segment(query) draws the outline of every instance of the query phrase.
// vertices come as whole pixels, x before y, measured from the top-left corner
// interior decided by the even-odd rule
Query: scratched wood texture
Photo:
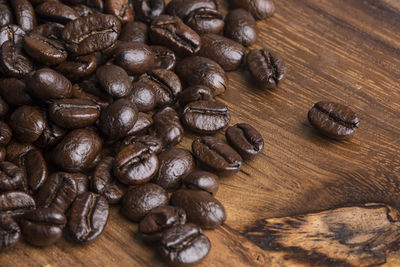
[[[260,32],[258,41],[254,48],[266,47],[277,52],[286,60],[289,70],[285,81],[276,91],[259,90],[251,81],[245,70],[229,73],[230,87],[220,99],[228,105],[232,114],[232,123],[245,122],[252,124],[263,134],[265,141],[264,153],[254,160],[245,163],[241,172],[229,178],[221,178],[221,186],[217,198],[225,205],[228,217],[225,225],[214,231],[206,231],[206,235],[211,239],[212,249],[208,257],[200,266],[310,266],[318,262],[318,266],[363,266],[373,264],[400,265],[400,254],[396,253],[397,222],[392,228],[388,223],[390,216],[382,215],[382,208],[370,209],[365,213],[362,222],[354,216],[360,209],[356,207],[339,213],[335,208],[365,203],[386,203],[396,210],[400,203],[400,2],[396,0],[276,0],[277,12],[273,18],[258,22]],[[143,245],[135,234],[138,226],[120,217],[117,208],[113,208],[105,233],[94,243],[83,246],[71,244],[65,241],[45,249],[38,249],[22,244],[7,252],[0,254],[0,266],[163,266],[153,248]],[[289,217],[305,214],[303,228],[313,223],[306,220],[324,220],[327,212],[336,226],[345,224],[340,222],[346,218],[347,225],[362,224],[358,227],[335,230],[340,237],[343,231],[353,236],[377,234],[375,227],[367,227],[368,223],[382,221],[388,234],[383,237],[392,246],[381,248],[378,259],[374,255],[366,259],[363,255],[366,246],[361,246],[360,251],[337,256],[334,240],[323,248],[314,249],[313,241],[296,233],[298,217]],[[352,140],[343,142],[332,141],[317,134],[307,122],[307,112],[314,103],[323,100],[335,101],[351,106],[358,114],[361,121],[359,130]],[[281,233],[280,244],[271,249],[271,227]],[[196,135],[188,134],[180,147],[190,148],[191,141]],[[321,232],[331,232],[332,228],[321,228]],[[328,234],[324,237],[336,239]]]

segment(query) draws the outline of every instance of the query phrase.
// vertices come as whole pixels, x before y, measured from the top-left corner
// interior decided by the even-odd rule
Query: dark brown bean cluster
[[[39,247],[52,245],[65,235],[70,242],[86,243],[97,239],[105,229],[109,215],[109,205],[120,205],[120,213],[128,219],[139,224],[139,231],[144,241],[154,244],[168,264],[184,266],[198,263],[206,257],[211,247],[210,241],[201,229],[215,229],[225,222],[227,216],[223,205],[215,197],[219,187],[219,176],[232,175],[241,169],[244,160],[252,158],[263,150],[264,140],[257,130],[245,123],[228,127],[231,119],[229,108],[215,97],[230,89],[226,71],[234,71],[246,65],[256,82],[265,88],[273,88],[279,85],[286,73],[284,61],[268,49],[250,50],[246,48],[255,43],[257,36],[256,19],[264,19],[272,15],[275,7],[270,0],[248,1],[231,1],[231,10],[225,19],[214,0],[155,0],[22,0],[0,1],[0,187],[0,251],[14,246],[20,239]],[[202,136],[194,140],[191,151],[176,147],[184,137],[185,129]],[[322,105],[310,117],[327,115],[335,119],[326,106]],[[224,130],[227,141],[210,136]],[[352,122],[349,117],[344,123],[348,126]]]

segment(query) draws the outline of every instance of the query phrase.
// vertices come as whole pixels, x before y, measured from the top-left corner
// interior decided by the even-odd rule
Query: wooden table
[[[200,266],[265,266],[352,265],[359,266],[384,263],[388,266],[400,266],[400,254],[395,253],[398,228],[397,215],[386,217],[389,208],[381,206],[366,208],[331,209],[356,204],[378,202],[400,208],[400,1],[394,0],[276,0],[277,12],[273,18],[258,22],[260,34],[255,48],[265,47],[277,52],[286,60],[289,70],[285,81],[276,91],[260,90],[252,83],[245,71],[229,73],[230,86],[221,100],[229,106],[232,114],[232,124],[244,121],[255,126],[265,137],[265,149],[261,156],[244,164],[242,171],[232,177],[221,179],[221,186],[217,198],[225,205],[228,216],[226,224],[217,230],[205,232],[212,242],[212,249],[208,257]],[[145,245],[136,237],[137,226],[120,217],[117,208],[113,208],[107,228],[100,239],[89,245],[74,245],[64,241],[45,249],[37,249],[21,243],[10,251],[0,254],[0,266],[163,266],[151,247]],[[361,121],[359,130],[353,139],[343,142],[332,141],[317,134],[307,122],[307,113],[314,103],[323,100],[335,101],[351,106],[358,114]],[[180,146],[189,149],[194,135],[188,134]],[[262,219],[307,214],[302,217],[265,220]],[[310,229],[305,225],[313,220],[318,221]],[[376,251],[369,251],[371,241],[377,247]],[[287,235],[287,239],[279,241],[276,235]],[[383,236],[378,227],[386,228]],[[316,231],[313,235],[303,235],[308,232]],[[318,248],[319,241],[326,245]],[[323,227],[324,223],[335,227]],[[398,212],[393,208],[389,214]]]

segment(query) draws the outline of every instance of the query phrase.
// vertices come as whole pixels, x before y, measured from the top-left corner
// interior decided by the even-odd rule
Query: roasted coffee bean
[[[357,130],[359,126],[359,119],[356,113],[348,107],[343,105],[339,103],[331,102],[317,102],[313,107],[308,114],[308,119],[312,126],[316,129],[322,134],[331,138],[338,140],[345,140],[350,138],[354,135]]]
[[[241,155],[243,159],[250,159],[263,151],[264,141],[260,133],[250,125],[243,123],[241,123],[227,128],[226,133],[226,138],[229,144]]]
[[[7,41],[11,41],[11,44],[16,45],[16,44],[20,44],[22,42],[25,35],[25,31],[23,29],[16,25],[8,25],[0,28],[0,46],[1,46]]]
[[[130,79],[128,75],[124,69],[118,66],[114,65],[103,65],[97,69],[96,73],[99,83],[104,90],[109,94],[114,97],[120,98],[127,96],[131,92],[132,88],[132,84]]]
[[[0,93],[3,99],[10,105],[18,106],[27,105],[31,105],[33,102],[30,96],[27,91],[25,81],[14,78],[5,78],[0,80]]]
[[[230,0],[230,5],[235,8],[242,8],[249,11],[254,17],[255,19],[260,20],[271,17],[274,14],[275,10],[275,6],[272,0],[232,0],[231,2]]]
[[[188,266],[196,264],[203,260],[208,254],[211,248],[210,240],[203,234],[201,228],[193,224],[185,224],[181,225],[177,225],[163,232],[163,234],[159,244],[159,250],[161,255],[170,266]]]
[[[174,52],[170,49],[164,46],[151,46],[152,51],[153,50],[155,58],[153,69],[163,69],[172,70],[175,68],[176,62],[176,56]]]
[[[161,187],[155,184],[151,183],[146,184],[131,188],[125,195],[122,201],[121,209],[121,213],[127,218],[135,222],[139,222],[143,218],[152,210],[158,207],[162,206],[166,206],[168,203],[168,193]]]
[[[157,154],[159,154],[162,150],[162,143],[160,139],[156,137],[149,135],[144,135],[142,136],[129,136],[127,137],[117,145],[116,149],[117,153],[125,147],[132,144],[137,143],[142,145],[148,148],[150,152]]]
[[[72,178],[75,180],[77,188],[77,195],[79,195],[89,191],[90,187],[89,183],[89,179],[85,174],[79,173],[74,173],[73,175],[72,173]],[[99,156],[92,162],[96,162],[96,165],[95,163],[96,167],[100,160]]]
[[[68,53],[67,52],[62,44],[56,41],[47,38],[38,34],[29,34],[24,37],[24,49],[28,55],[36,61],[43,64],[48,65],[52,65],[59,64],[65,61],[67,57]]]
[[[87,192],[77,197],[73,204],[71,208],[69,220],[69,229],[70,235],[74,241],[80,243],[84,243],[92,241],[98,238],[102,233],[107,223],[109,215],[109,206],[105,198],[97,194],[91,192]]]
[[[18,166],[21,166],[22,162],[22,158],[26,153],[35,148],[34,145],[30,144],[17,142],[15,139],[12,139],[6,147],[6,160],[13,163]]]
[[[47,38],[55,40],[59,40],[61,37],[62,32],[64,28],[64,25],[62,24],[57,23],[53,22],[48,22],[48,23],[37,25],[30,33],[34,34],[38,34]]]
[[[132,85],[132,91],[128,97],[127,98],[139,109],[137,110],[145,112],[152,111],[156,106],[156,95],[152,83],[147,83],[139,81],[138,82],[134,82]]]
[[[112,14],[118,18],[122,23],[126,23],[130,22],[134,20],[135,13],[134,12],[132,1],[128,0],[105,0],[104,3],[104,8],[106,13]]]
[[[202,8],[196,9],[193,11],[186,17],[185,22],[187,25],[199,34],[205,34],[210,33],[215,34],[219,33],[223,30],[224,26],[224,22],[222,14],[217,10],[209,8],[204,7]]]
[[[192,145],[193,154],[198,161],[205,167],[221,174],[231,174],[237,172],[241,167],[242,163],[242,159],[238,153],[231,147],[220,139],[210,136],[205,136],[194,141]]]
[[[176,68],[176,72],[181,79],[182,82],[189,86],[196,85],[201,85],[209,87],[213,91],[213,95],[216,96],[224,93],[227,87],[228,83],[228,79],[224,71],[219,64],[212,60],[204,57],[194,56],[192,57],[188,57],[184,59],[178,64]]]
[[[139,231],[143,237],[146,242],[153,242],[161,240],[164,231],[170,228],[178,225],[182,225],[186,223],[186,213],[182,208],[170,206],[163,206],[154,209],[149,212],[141,221],[139,225]]]
[[[203,100],[209,100],[209,101],[213,100],[213,94],[211,89],[205,86],[197,85],[199,86],[192,86],[184,89],[181,95],[180,94],[179,103],[180,107],[183,108],[187,105],[192,102],[195,102]]]
[[[172,16],[177,16],[181,18],[181,19],[185,19],[189,14],[195,10],[202,8],[207,8],[216,10],[217,9],[217,5],[215,1],[213,0],[173,0],[167,5],[166,9],[166,13]]]
[[[8,113],[9,109],[8,105],[0,96],[0,118],[5,116]]]
[[[44,208],[26,212],[23,217],[22,229],[22,233],[25,240],[29,243],[35,246],[42,247],[49,246],[57,242],[61,238],[63,233],[63,229],[67,222],[65,215],[61,212],[55,209],[48,208]]]
[[[29,0],[11,0],[11,5],[13,9],[17,24],[25,31],[31,31],[36,25],[36,19],[35,10],[34,10],[32,5]]]
[[[58,126],[54,123],[50,121],[47,121],[46,124],[44,131],[42,133],[35,143],[35,145],[41,148],[47,148],[55,145],[59,143],[63,138],[66,134],[68,132],[64,129]]]
[[[133,43],[123,42],[118,44],[114,52],[114,62],[118,65],[125,69],[129,74],[136,75],[141,74],[151,69],[154,63],[154,54],[150,47],[143,43]]]
[[[55,69],[60,72],[64,75],[69,79],[73,81],[78,81],[84,78],[88,77],[95,72],[97,67],[99,63],[97,57],[93,54],[81,56],[71,58],[57,66]]]
[[[115,158],[113,169],[115,175],[121,183],[129,185],[143,184],[149,181],[156,175],[159,168],[159,161],[157,155],[154,153],[147,147],[139,143],[134,143],[125,147],[119,152]]]
[[[21,236],[21,232],[20,228],[16,222],[12,219],[12,217],[6,214],[0,214],[0,252],[1,252],[16,245],[18,241],[19,241]]]
[[[109,138],[113,140],[117,140],[125,137],[130,129],[134,126],[137,120],[138,116],[138,111],[135,105],[131,103],[128,99],[119,99],[102,111],[99,124],[102,132]]]
[[[0,4],[0,27],[7,26],[13,23],[13,16],[12,12],[10,8],[7,4]]]
[[[191,130],[198,133],[205,134],[212,134],[217,132],[225,127],[229,124],[230,120],[230,114],[229,110],[226,105],[218,101],[214,100],[203,100],[190,103],[185,107],[182,113],[182,120],[184,125]]]
[[[257,26],[256,22],[252,15],[247,11],[240,8],[241,9],[236,9],[229,12],[225,19],[224,35],[229,38],[247,47],[253,45],[256,41],[258,33]]]
[[[0,64],[1,70],[3,74],[9,77],[23,78],[26,75],[33,71],[33,64],[31,60],[25,55],[19,46],[15,45],[10,41],[6,41],[0,48]]]
[[[119,41],[129,42],[144,43],[148,43],[148,33],[149,27],[144,23],[137,21],[132,21],[134,22],[127,23],[123,25],[121,33],[119,37]]]
[[[247,55],[247,65],[251,74],[256,81],[263,87],[272,89],[278,86],[281,82],[285,76],[287,70],[285,62],[279,57],[274,53],[268,50],[264,49],[262,50],[254,50],[250,51]]]
[[[79,4],[81,5],[76,5],[72,6],[72,7],[79,17],[83,17],[92,15],[96,14],[96,11],[89,7],[83,4]]]
[[[186,176],[184,178],[182,181],[184,186],[189,189],[198,190],[202,190],[207,192],[215,196],[219,188],[219,183],[218,178],[215,174],[205,171],[197,170],[190,173]]]
[[[112,96],[111,96],[102,89],[98,83],[97,79],[95,75],[94,75],[89,78],[89,79],[82,81],[79,85],[81,89],[82,89],[84,93],[92,95],[96,97],[103,102],[105,102],[103,104],[107,103],[106,106],[102,105],[103,108],[107,106],[113,102],[114,100]],[[93,101],[95,102],[99,104],[100,104],[99,101]]]
[[[6,148],[1,146],[0,147],[0,162],[5,160],[6,158]]]
[[[221,225],[226,219],[226,215],[225,210],[222,204],[210,194],[207,191],[199,190],[181,189],[172,194],[171,199],[171,203],[172,205],[180,207],[184,209],[187,215],[188,221],[194,223],[198,225],[204,229],[214,229]]]
[[[44,184],[48,177],[48,171],[47,164],[41,152],[36,149],[32,149],[25,154],[22,158],[22,165],[25,171],[27,182],[28,188],[33,192],[35,192]]]
[[[134,4],[136,15],[136,19],[142,21],[146,23],[151,23],[151,20],[152,21],[163,13],[165,8],[165,1],[163,0],[137,0],[133,2],[135,3]]]
[[[153,119],[154,123],[152,128],[150,130],[150,134],[160,139],[164,148],[176,145],[182,141],[184,131],[179,119],[179,117],[176,111],[170,107],[165,107],[153,115]]]
[[[194,170],[195,166],[195,161],[190,151],[184,149],[178,148],[172,148],[162,152],[159,156],[160,166],[157,176],[153,180],[153,182],[159,185],[169,192],[173,191],[179,188],[181,184],[182,179],[188,174]]]
[[[105,197],[110,204],[116,204],[120,202],[125,193],[124,187],[114,179],[112,169],[113,169],[114,159],[113,157],[106,157],[100,161],[100,162],[97,166],[93,174],[91,181],[91,188],[93,192]]]
[[[139,112],[138,115],[138,119],[133,127],[129,130],[127,134],[128,136],[135,135],[141,135],[146,133],[149,128],[153,125],[153,120],[151,115],[146,113]]]
[[[114,15],[95,14],[90,16],[79,18],[66,24],[62,34],[62,39],[65,41],[67,49],[73,53],[80,55],[90,54],[96,51],[102,50],[110,46],[118,39],[121,29],[121,22]]]
[[[12,113],[10,117],[10,127],[12,128],[14,137],[16,137],[20,142],[31,143],[37,140],[44,130],[46,123],[42,115],[39,110],[31,106],[21,106]]]
[[[12,163],[7,161],[4,161],[0,162],[0,192],[12,191],[13,190],[19,190],[17,189],[23,190],[25,185],[25,174],[22,168],[20,168]]]
[[[62,99],[71,97],[72,93],[72,85],[70,81],[66,77],[59,73],[51,69],[47,68],[43,68],[36,71],[32,73],[28,76],[26,81],[29,92],[35,97],[41,100]]]
[[[140,76],[139,81],[150,85],[155,93],[155,98],[157,106],[161,107],[175,103],[178,97],[182,90],[182,86],[179,78],[174,72],[164,69],[154,69]]]
[[[89,167],[92,162],[97,156],[100,152],[102,147],[102,142],[99,136],[94,132],[90,130],[82,129],[75,129],[77,130],[70,131],[64,138],[51,152],[49,157],[53,161],[55,165],[64,170],[72,172],[79,172]]]
[[[35,10],[38,16],[46,20],[60,23],[64,24],[74,20],[78,19],[78,15],[76,11],[67,5],[60,3],[62,2],[56,1],[47,1],[35,7]]]
[[[102,0],[84,0],[84,4],[90,7],[95,9],[100,12],[102,12],[104,7],[104,1]],[[69,1],[71,0],[67,0]]]
[[[26,212],[30,210],[35,210],[36,206],[34,199],[28,194],[24,192],[16,191],[10,191],[0,194],[0,215],[3,213],[7,214],[15,218],[19,218],[21,216]]]
[[[10,127],[5,123],[2,121],[0,121],[0,146],[6,146],[10,141],[12,137],[12,131]]]
[[[182,57],[195,54],[200,50],[201,41],[199,35],[189,27],[183,23],[180,18],[166,15],[162,15],[152,21],[150,28],[150,38],[154,44],[164,45],[170,48],[178,55]]]

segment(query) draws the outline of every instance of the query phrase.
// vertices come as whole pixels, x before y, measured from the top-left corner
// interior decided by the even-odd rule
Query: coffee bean
[[[53,40],[57,40],[61,39],[61,35],[64,28],[64,25],[59,23],[52,22],[48,22],[48,23],[41,24],[35,27],[30,33],[33,34],[38,34],[45,37]]]
[[[13,16],[12,12],[10,8],[7,4],[0,4],[0,27],[7,26],[11,24],[12,24],[13,20]]]
[[[15,246],[18,242],[19,241],[21,236],[21,232],[20,228],[16,222],[12,219],[12,217],[6,214],[0,214],[0,252]]]
[[[218,10],[205,7],[199,8],[192,11],[184,20],[187,25],[199,34],[205,34],[209,33],[214,34],[220,33],[224,27],[224,22],[222,14]]]
[[[104,7],[104,3],[103,2],[105,1],[101,0],[84,0],[84,4],[88,6],[89,7],[93,8],[99,12],[102,12]],[[67,0],[69,1],[71,0]]]
[[[230,127],[226,131],[226,136],[227,140],[232,147],[241,155],[243,159],[250,159],[263,151],[264,141],[260,133],[251,126],[245,123],[241,123]]]
[[[48,170],[46,162],[41,152],[36,149],[32,149],[25,154],[22,158],[22,165],[25,171],[26,175],[27,182],[29,189],[33,192],[35,192],[44,184],[48,177]]]
[[[203,234],[201,228],[193,224],[185,224],[181,225],[177,225],[165,231],[164,232],[159,243],[159,250],[161,255],[170,266],[188,266],[196,264],[203,260],[208,254],[211,248],[210,240]]]
[[[153,119],[154,123],[152,128],[150,130],[150,134],[160,139],[164,148],[170,147],[176,145],[182,141],[184,131],[179,119],[179,117],[176,111],[170,107],[165,107],[153,115]]]
[[[3,162],[0,162],[0,192],[4,192],[8,191],[17,190],[19,189],[22,190],[24,189],[25,181],[26,178],[23,169],[22,169],[10,162],[5,161],[1,161]]]
[[[0,162],[5,160],[6,158],[6,148],[4,147],[0,147]]]
[[[14,1],[10,1],[13,9],[17,24],[25,31],[29,31],[33,29],[36,25],[36,17],[35,12],[30,1],[26,0],[12,0]]]
[[[3,99],[10,105],[19,106],[26,105],[30,105],[33,103],[32,99],[28,93],[27,92],[25,81],[14,78],[5,78],[0,80],[0,95],[1,93]]]
[[[46,20],[60,23],[64,24],[74,20],[78,19],[78,15],[75,10],[68,6],[57,1],[47,1],[37,6],[35,10],[38,16]]]
[[[9,107],[7,103],[0,97],[0,118],[5,116],[8,112],[9,111]]]
[[[69,79],[73,81],[78,81],[84,78],[88,77],[95,72],[98,66],[99,62],[97,58],[93,53],[89,55],[73,57],[66,61],[55,67],[55,70],[59,71]]]
[[[111,15],[98,14],[76,19],[67,23],[62,33],[62,39],[65,41],[67,49],[73,53],[80,55],[89,54],[106,48],[110,46],[118,39],[121,29],[121,23],[115,16]]]
[[[238,171],[241,167],[242,163],[242,159],[238,153],[232,148],[221,140],[217,138],[210,136],[206,136],[193,141],[192,147],[193,153],[196,159],[205,167],[223,175],[226,174],[232,174]]]
[[[198,9],[203,8],[207,8],[216,10],[217,6],[216,1],[212,0],[173,0],[167,5],[166,9],[166,13],[172,16],[177,16],[181,18],[181,19],[185,19],[190,13]]]
[[[83,17],[92,15],[96,14],[96,11],[93,9],[83,4],[79,4],[81,5],[76,5],[72,6],[72,9],[76,12],[79,17]]]
[[[97,77],[101,86],[106,92],[114,97],[120,98],[127,96],[131,92],[132,88],[132,84],[128,75],[124,69],[118,66],[114,65],[103,65],[97,69],[96,74]]]
[[[61,212],[55,209],[47,208],[26,212],[23,217],[22,230],[23,236],[26,241],[31,244],[35,246],[42,247],[49,246],[57,242],[61,238],[63,233],[63,229],[67,222],[65,215]]]
[[[102,233],[107,223],[109,215],[109,206],[106,199],[101,196],[91,192],[87,192],[77,197],[73,204],[71,208],[69,219],[69,231],[71,236],[74,241],[80,243],[84,243],[92,241],[98,238]]]
[[[119,152],[115,158],[113,169],[115,175],[121,183],[129,185],[143,184],[149,181],[156,175],[159,168],[159,160],[155,153],[149,150],[149,148],[139,143],[134,143],[125,147]]]
[[[215,174],[205,171],[204,171],[197,170],[190,173],[186,176],[184,177],[183,181],[182,181],[186,188],[196,190],[202,190],[207,192],[215,196],[219,188],[219,183],[218,178]]]
[[[211,89],[205,86],[197,85],[199,86],[191,86],[187,88],[186,87],[180,96],[179,100],[179,104],[183,109],[187,105],[192,102],[195,102],[203,100],[212,101],[213,99],[213,93]]]
[[[260,20],[271,17],[274,14],[275,10],[275,6],[272,0],[234,0],[230,1],[230,5],[235,8],[242,8],[249,11],[254,17],[255,19]]]
[[[317,102],[313,107],[308,114],[308,119],[312,126],[316,129],[322,134],[331,138],[338,140],[345,140],[350,138],[354,135],[357,130],[359,126],[359,120],[357,114],[352,110],[350,108],[339,103],[331,102]]]
[[[146,23],[151,23],[152,21],[163,13],[165,8],[165,1],[163,0],[136,0],[135,2],[134,0],[134,5],[136,13],[136,19],[142,21]]]
[[[63,138],[66,134],[68,132],[64,129],[58,126],[52,122],[47,120],[44,131],[42,133],[38,139],[36,140],[35,145],[41,148],[47,148],[55,145],[59,143]]]
[[[116,151],[118,152],[122,150],[122,148],[123,148],[132,144],[137,143],[142,145],[148,148],[148,150],[152,153],[158,154],[161,152],[162,148],[162,143],[160,139],[156,137],[149,135],[144,135],[142,136],[129,136],[122,140],[119,145],[117,145]]]
[[[153,124],[153,121],[152,116],[146,113],[139,112],[138,115],[138,119],[133,127],[129,130],[127,134],[128,136],[133,135],[137,135],[139,136],[145,134],[148,130]]]
[[[155,92],[153,87],[153,83],[147,83],[139,81],[138,82],[134,82],[132,85],[132,91],[128,97],[127,98],[139,109],[137,110],[145,112],[152,111],[156,106],[156,97]]]
[[[129,0],[105,0],[104,3],[104,8],[106,12],[107,13],[112,14],[118,18],[122,23],[127,23],[133,21],[135,16],[132,2]]]
[[[119,41],[129,42],[144,43],[148,43],[148,33],[149,27],[144,23],[137,21],[132,21],[134,22],[130,22],[123,25],[121,33],[119,37]]]
[[[121,213],[127,218],[135,222],[139,222],[143,218],[152,210],[158,207],[162,206],[166,206],[168,203],[168,195],[166,191],[161,187],[155,184],[151,183],[146,184],[131,188],[126,194],[123,199],[121,207]]]
[[[0,28],[0,46],[2,46],[5,42],[10,41],[11,41],[11,44],[14,45],[22,43],[23,39],[25,35],[25,31],[23,29],[16,25],[7,25]]]
[[[164,45],[170,48],[178,55],[182,57],[195,54],[200,50],[201,41],[199,35],[189,27],[183,23],[180,18],[166,15],[162,15],[152,21],[150,28],[150,38],[154,44]]]
[[[42,115],[39,110],[31,106],[21,106],[12,113],[10,117],[10,126],[13,131],[14,137],[16,137],[19,141],[27,143],[31,143],[37,140],[44,130],[46,123]]]
[[[201,85],[209,87],[213,91],[213,95],[216,96],[224,93],[227,87],[228,83],[228,79],[224,71],[219,64],[212,60],[204,57],[194,56],[192,57],[188,57],[184,59],[178,64],[176,68],[176,72],[181,79],[182,82],[189,86],[196,85]]]
[[[89,191],[89,179],[85,174],[79,173],[74,173],[73,172],[72,177],[75,181],[77,188],[77,194],[79,197],[79,195]],[[92,162],[95,162],[95,167],[100,161],[100,160],[99,156]],[[89,167],[89,169],[93,169],[91,168]]]
[[[164,46],[160,46],[154,45],[156,46],[151,46],[152,51],[153,50],[155,58],[153,69],[163,69],[172,70],[175,68],[176,62],[176,56],[174,52],[170,49]]]
[[[10,41],[5,41],[0,49],[0,64],[1,70],[3,74],[9,77],[22,78],[26,75],[33,71],[33,64],[31,60],[25,55],[19,46],[15,45]]]
[[[34,199],[28,194],[24,192],[16,191],[8,191],[0,194],[0,215],[4,213],[15,218],[19,218],[26,212],[30,210],[35,210],[36,206]]]
[[[125,69],[128,73],[134,75],[141,74],[151,69],[154,63],[154,53],[148,45],[141,43],[133,43],[123,42],[118,44],[114,52],[114,62],[118,65]]]
[[[241,9],[236,9],[229,12],[225,19],[224,35],[229,38],[247,47],[253,45],[256,41],[258,33],[257,26],[256,22],[252,15],[247,11],[240,8]]]
[[[2,121],[0,121],[0,146],[6,146],[10,141],[12,137],[12,131],[10,127],[5,123]]]
[[[21,166],[22,162],[22,158],[26,153],[35,148],[34,145],[25,143],[21,143],[17,141],[13,138],[6,147],[6,160],[13,163],[18,166]]]

